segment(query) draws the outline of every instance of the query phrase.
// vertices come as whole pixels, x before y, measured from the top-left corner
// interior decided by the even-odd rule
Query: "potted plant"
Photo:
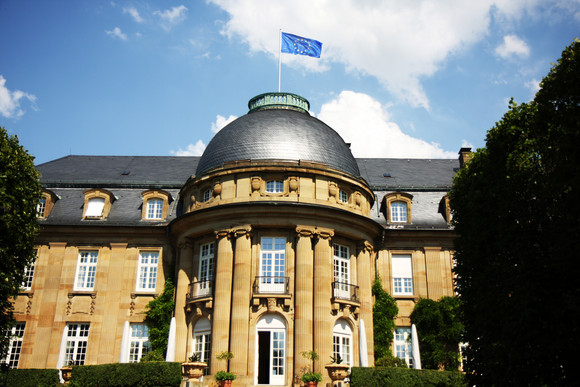
[[[68,384],[70,382],[72,375],[72,366],[74,363],[73,356],[69,355],[68,361],[66,361],[65,365],[63,365],[60,369],[62,379],[64,382],[64,384]]]
[[[231,386],[232,381],[236,379],[236,375],[230,372],[226,371],[218,371],[214,376],[214,380],[218,381],[219,385],[223,387],[226,386]],[[224,351],[216,356],[217,359],[226,361],[229,370],[229,360],[233,358],[233,354],[228,351]]]
[[[189,357],[188,362],[182,363],[182,376],[186,379],[191,381],[198,382],[201,377],[203,376],[204,370],[207,367],[207,363],[201,361],[201,357],[199,353],[195,353]]]
[[[330,378],[334,381],[341,381],[345,379],[348,375],[349,365],[347,364],[342,364],[344,359],[338,354],[335,356],[331,357],[331,363],[326,365],[325,367],[327,370]]]
[[[305,383],[307,387],[315,387],[319,384],[317,383],[322,381],[322,376],[319,372],[314,372],[307,368],[305,373],[299,378]],[[314,351],[305,351],[300,354],[305,358],[310,360],[313,362],[319,359],[318,354]]]

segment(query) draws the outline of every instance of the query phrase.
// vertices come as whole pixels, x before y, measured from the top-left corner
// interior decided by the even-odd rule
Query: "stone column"
[[[189,354],[187,352],[192,352],[189,347],[188,338],[188,323],[185,311],[186,298],[191,280],[192,271],[193,247],[191,240],[186,240],[178,244],[178,269],[177,282],[175,286],[176,296],[175,310],[176,328],[175,357],[175,361],[186,361]]]
[[[216,355],[229,350],[229,333],[231,304],[233,261],[233,254],[230,230],[221,230],[216,232],[217,245],[216,273],[212,324],[212,347],[211,354],[212,360],[210,373],[214,374],[220,370],[224,369],[226,365],[219,361],[214,361]]]
[[[373,247],[368,241],[364,241],[358,245],[357,270],[360,301],[360,318],[363,319],[366,331],[368,360],[371,367],[374,363],[374,350],[372,304],[372,283],[374,282],[374,278],[372,278],[371,261],[371,255],[373,252]]]
[[[230,351],[235,355],[230,362],[230,371],[240,376],[247,374],[248,343],[249,337],[249,314],[251,290],[251,226],[247,225],[232,230],[232,234],[236,239],[235,245],[234,264],[233,290],[232,297],[232,315],[230,337]]]
[[[298,374],[308,371],[312,366],[311,362],[300,354],[303,352],[313,350],[313,260],[312,238],[315,231],[314,227],[302,226],[296,227],[297,239],[296,245],[295,282],[295,295],[294,358],[294,370]]]
[[[314,350],[319,356],[319,360],[315,362],[315,372],[321,372],[325,377],[326,373],[324,366],[329,362],[332,351],[333,341],[331,315],[331,306],[333,266],[330,244],[330,240],[334,234],[334,230],[316,227],[316,234],[317,238],[314,253]]]

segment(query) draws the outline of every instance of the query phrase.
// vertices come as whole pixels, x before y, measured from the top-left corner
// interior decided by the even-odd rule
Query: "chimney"
[[[466,163],[470,160],[472,156],[472,152],[471,148],[467,147],[462,147],[458,153],[459,155],[459,160],[460,168],[463,168]]]

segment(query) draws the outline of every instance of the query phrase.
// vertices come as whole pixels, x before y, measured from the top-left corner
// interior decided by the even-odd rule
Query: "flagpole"
[[[279,72],[278,83],[278,92],[282,91],[281,90],[281,44],[282,46],[281,39],[281,28],[279,31],[279,64],[278,68]]]

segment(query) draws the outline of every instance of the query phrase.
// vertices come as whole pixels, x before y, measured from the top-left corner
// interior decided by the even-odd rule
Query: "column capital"
[[[235,227],[230,230],[233,236],[237,238],[245,236],[249,238],[251,236],[252,226],[248,224],[249,225],[244,225]]]
[[[307,237],[312,238],[313,236],[316,232],[315,227],[311,226],[297,226],[296,228],[296,232],[298,237]]]
[[[220,239],[225,237],[229,239],[231,236],[231,229],[222,229],[224,230],[219,230],[215,231],[216,239]]]
[[[318,227],[316,227],[316,234],[318,237],[318,238],[330,240],[334,235],[334,230],[326,228]]]

